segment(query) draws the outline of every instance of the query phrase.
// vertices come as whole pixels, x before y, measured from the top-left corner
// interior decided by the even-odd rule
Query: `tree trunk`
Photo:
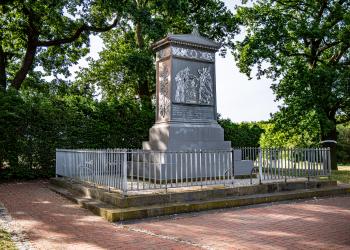
[[[138,93],[140,97],[142,105],[144,105],[146,107],[151,109],[152,107],[151,94],[149,89],[149,85],[147,80],[140,80],[139,85],[139,89]]]
[[[144,45],[144,43],[142,33],[142,28],[140,23],[138,21],[136,24],[136,28],[135,33],[137,46],[141,49],[143,49]]]
[[[327,131],[321,131],[322,135],[321,133],[322,146],[325,147],[330,148],[331,162],[331,169],[333,170],[337,170],[337,144],[335,143],[337,139],[337,134],[336,125],[334,122],[334,126],[326,132]]]
[[[12,82],[12,86],[16,89],[19,90],[22,84],[31,68],[33,64],[36,52],[37,46],[38,35],[36,35],[32,37],[28,37],[28,39],[26,53],[23,59],[21,67],[16,74]]]
[[[0,173],[1,171],[4,167],[4,159],[5,159],[4,155],[0,153]]]
[[[4,51],[3,50],[2,46],[0,44],[0,90],[1,90],[5,91],[7,86],[6,81],[6,56]]]

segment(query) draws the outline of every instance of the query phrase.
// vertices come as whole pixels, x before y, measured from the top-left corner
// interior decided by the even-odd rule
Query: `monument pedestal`
[[[208,151],[223,150],[230,150],[231,146],[231,142],[227,141],[224,141],[224,132],[220,125],[216,122],[208,123],[186,123],[173,122],[169,123],[157,123],[149,130],[149,141],[143,143],[143,150],[170,151],[183,151],[204,150]]]

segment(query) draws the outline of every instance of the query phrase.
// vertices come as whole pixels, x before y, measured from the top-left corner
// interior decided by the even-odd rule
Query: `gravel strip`
[[[3,204],[0,201],[0,227],[7,231],[11,236],[12,241],[15,243],[16,247],[20,250],[32,250],[35,249],[31,247],[28,238],[22,231],[19,225],[15,225],[17,224],[12,220],[12,218]]]

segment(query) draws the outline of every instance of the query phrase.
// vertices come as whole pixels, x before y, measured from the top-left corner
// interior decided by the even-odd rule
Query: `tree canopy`
[[[155,67],[154,65],[155,55],[151,48],[151,44],[166,36],[167,33],[190,33],[194,26],[198,26],[199,30],[201,34],[222,43],[223,47],[222,53],[224,53],[226,46],[232,42],[234,34],[235,26],[233,15],[226,7],[222,1],[214,0],[201,1],[195,0],[171,0],[167,1],[153,0],[130,1],[128,14],[124,18],[124,25],[109,32],[102,35],[105,47],[98,60],[90,60],[90,64],[88,68],[82,71],[78,78],[77,84],[85,86],[93,91],[100,90],[103,98],[110,98],[121,97],[127,95],[137,96],[144,103],[149,103],[155,91]]]
[[[226,9],[224,3],[218,0],[201,1],[197,0],[129,0],[117,1],[95,0],[68,0],[48,1],[34,0],[18,1],[0,2],[0,64],[0,83],[4,91],[0,91],[0,166],[1,178],[26,178],[43,177],[52,175],[56,148],[139,148],[148,135],[148,130],[154,121],[154,107],[151,100],[154,93],[155,81],[154,54],[149,45],[171,32],[191,32],[194,25],[198,26],[201,33],[225,45],[230,44],[233,37],[234,22],[232,13]],[[89,35],[109,30],[101,35],[104,42],[104,49],[100,54],[100,60],[91,60],[88,68],[81,71],[76,80],[64,80],[69,74],[69,68],[89,52]],[[50,82],[43,76],[57,76]],[[94,98],[100,90],[103,98]],[[16,80],[20,73],[21,81]]]
[[[245,32],[245,36],[233,46],[235,58],[241,71],[251,77],[252,73],[256,70],[256,77],[267,77],[274,80],[272,88],[278,100],[283,102],[278,113],[274,117],[279,127],[291,127],[299,125],[301,120],[311,112],[315,112],[321,131],[321,140],[337,140],[336,125],[350,121],[350,2],[345,0],[304,0],[300,1],[288,0],[259,0],[250,5],[246,5],[238,7],[236,16],[237,20]],[[245,5],[249,1],[243,1]]]
[[[68,67],[75,63],[84,55],[89,51],[89,34],[107,31],[118,25],[123,15],[123,5],[126,1],[122,0],[115,4],[100,0],[51,0],[47,1],[39,0],[4,0],[0,4],[0,85],[3,90],[10,86],[19,89],[28,75],[52,75],[62,74],[66,76],[69,75]]]

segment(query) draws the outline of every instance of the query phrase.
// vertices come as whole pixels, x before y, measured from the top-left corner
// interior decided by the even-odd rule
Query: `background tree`
[[[27,0],[6,0],[0,2],[0,88],[5,91],[9,84],[17,90],[21,87],[28,74],[42,74],[43,71],[45,75],[58,74],[69,75],[68,67],[75,63],[84,55],[88,52],[89,41],[88,35],[109,30],[116,26],[122,17],[124,0],[119,1],[110,8],[111,3],[100,0]],[[40,66],[41,71],[33,72],[34,69]]]
[[[192,0],[170,0],[166,1],[156,0],[134,0],[126,7],[128,10],[125,19],[124,25],[119,28],[103,34],[104,49],[100,54],[99,60],[91,60],[88,68],[82,71],[79,75],[77,84],[84,87],[100,93],[104,99],[127,96],[133,96],[139,98],[143,104],[150,106],[151,100],[155,90],[155,67],[154,63],[155,57],[154,53],[151,48],[151,44],[160,39],[166,36],[167,33],[190,33],[194,25],[198,25],[201,34],[222,43],[223,47],[222,53],[225,53],[225,48],[232,40],[235,27],[232,13],[227,9],[222,1],[216,0],[208,0],[204,1]]]
[[[316,114],[314,113],[310,113],[299,120],[298,125],[294,127],[289,127],[287,126],[282,129],[275,128],[279,125],[272,120],[261,124],[261,127],[264,131],[261,136],[259,142],[262,148],[268,148],[302,148],[319,147],[319,142],[320,130],[318,120],[315,118]]]
[[[257,77],[265,76],[275,81],[272,88],[277,97],[283,103],[278,114],[274,116],[277,126],[288,129],[296,125],[312,111],[315,115],[315,119],[319,122],[321,140],[337,140],[336,125],[350,121],[350,2],[345,0],[304,0],[300,1],[290,0],[261,0],[251,5],[238,7],[236,16],[237,20],[244,29],[245,37],[233,46],[235,58],[241,71],[250,77],[254,68],[257,72]],[[336,160],[335,147],[332,147],[332,168],[336,169]]]
[[[233,122],[229,119],[218,119],[219,124],[223,127],[224,131],[224,137],[226,141],[231,141],[231,147],[260,147],[259,141],[264,130],[265,122],[245,122],[237,123]]]
[[[0,178],[31,178],[52,176],[54,168],[55,148],[140,148],[141,144],[148,136],[148,130],[154,121],[154,112],[151,103],[155,83],[154,54],[150,47],[153,42],[165,36],[167,32],[191,32],[193,25],[198,23],[201,33],[227,45],[233,39],[229,39],[233,30],[232,14],[227,10],[223,2],[216,0],[199,1],[175,0],[164,1],[158,0],[131,0],[117,1],[95,0],[73,0],[43,1],[39,0],[11,1],[0,2],[0,81],[2,88],[0,94]],[[61,78],[69,76],[69,67],[76,62],[89,51],[89,34],[96,34],[108,30],[103,36],[105,47],[100,60],[90,62],[91,69],[83,71],[79,81],[68,81]],[[56,76],[50,83],[45,79],[48,75]],[[96,96],[101,89],[102,98]]]
[[[348,164],[350,163],[350,124],[346,124],[344,125],[339,125],[337,126],[338,136],[338,142],[337,146],[338,146],[337,154],[337,158],[339,163]]]

